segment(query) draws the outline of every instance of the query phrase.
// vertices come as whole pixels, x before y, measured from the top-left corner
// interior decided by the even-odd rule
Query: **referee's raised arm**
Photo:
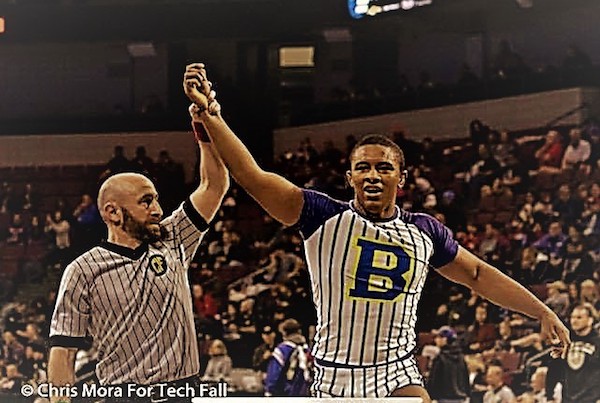
[[[196,140],[200,149],[200,183],[197,189],[193,191],[189,198],[194,207],[207,222],[210,222],[216,213],[220,206],[223,198],[229,188],[230,183],[229,178],[229,173],[225,165],[207,136],[200,117],[201,113],[200,108],[193,103],[189,108]]]
[[[184,90],[189,99],[193,102],[202,110],[200,116],[214,147],[229,169],[233,177],[273,218],[286,225],[292,225],[298,221],[304,203],[301,189],[283,177],[274,173],[265,171],[259,166],[247,148],[228,126],[221,116],[218,103],[214,99],[214,94],[211,90],[211,84],[206,78],[206,72],[202,63],[187,65],[184,80]]]

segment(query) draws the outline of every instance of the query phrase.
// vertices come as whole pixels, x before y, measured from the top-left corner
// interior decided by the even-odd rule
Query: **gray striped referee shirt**
[[[195,375],[199,372],[199,357],[190,292],[187,275],[187,269],[208,226],[206,222],[188,200],[161,222],[168,234],[165,239],[153,245],[143,244],[135,250],[109,243],[104,243],[93,248],[76,259],[66,268],[61,281],[50,329],[50,346],[89,348],[91,340],[98,353],[97,375],[101,384],[106,385],[127,383],[150,384],[177,380]]]

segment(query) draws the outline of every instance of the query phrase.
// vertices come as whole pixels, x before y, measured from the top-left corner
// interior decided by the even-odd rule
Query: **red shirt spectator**
[[[476,308],[475,315],[475,321],[473,325],[469,326],[467,335],[468,345],[468,349],[470,353],[478,353],[493,347],[498,336],[495,324],[487,322],[487,304],[481,304]]]
[[[550,130],[546,136],[546,142],[536,151],[535,156],[538,161],[540,170],[547,170],[551,171],[554,170],[558,171],[561,167],[563,151],[563,146],[560,140],[560,134],[554,130]]]
[[[214,318],[218,311],[218,304],[214,297],[209,294],[204,292],[202,285],[198,284],[193,284],[192,289],[192,293],[193,305],[195,314],[202,318]]]

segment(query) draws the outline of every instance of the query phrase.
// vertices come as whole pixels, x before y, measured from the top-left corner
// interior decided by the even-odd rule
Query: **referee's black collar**
[[[148,244],[144,242],[141,245],[134,249],[113,243],[106,241],[102,241],[100,244],[101,247],[108,250],[121,255],[129,258],[135,260],[139,259],[144,253],[148,251]]]

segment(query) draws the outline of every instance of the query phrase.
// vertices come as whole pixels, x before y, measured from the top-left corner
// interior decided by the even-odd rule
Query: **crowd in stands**
[[[471,126],[471,138],[442,143],[427,139],[416,143],[402,133],[391,134],[405,151],[409,178],[405,187],[397,195],[398,204],[406,210],[428,212],[451,228],[460,244],[530,288],[568,323],[572,308],[585,302],[600,310],[600,166],[600,130],[592,120],[582,127],[556,127],[536,136],[518,137],[507,131],[497,131],[476,120]],[[260,393],[276,346],[283,339],[282,324],[292,318],[299,322],[301,332],[310,343],[316,320],[300,234],[293,228],[283,228],[264,213],[233,184],[199,250],[189,271],[204,379],[210,381],[229,380],[233,392]],[[40,208],[44,196],[29,184],[19,196],[9,180],[0,189],[2,215],[11,219],[1,227],[2,252],[14,245],[44,244],[46,249],[35,270],[21,262],[12,289],[3,293],[0,317],[0,392],[16,392],[22,382],[38,383],[46,380],[46,356],[45,341],[57,283],[47,294],[32,301],[21,301],[15,293],[25,282],[44,281],[52,270],[59,274],[74,254],[104,236],[92,192],[81,196],[81,202],[72,208],[64,203],[47,210]],[[474,401],[492,401],[484,397],[489,390],[510,389],[513,396],[541,394],[549,365],[536,321],[501,309],[458,286],[452,286],[435,273],[430,273],[419,312],[419,363],[426,376],[441,348],[435,340],[443,332],[453,344],[454,353],[464,355],[468,374],[468,388]],[[319,149],[308,139],[278,157],[273,168],[298,185],[319,190],[345,201],[352,195],[345,183],[346,157],[357,140],[349,135],[342,151],[329,142]],[[172,210],[186,193],[182,168],[163,151],[155,163],[140,146],[132,160],[126,158],[122,147],[115,147],[115,155],[99,172],[94,184],[111,174],[134,169],[155,179],[165,214]],[[90,376],[89,365],[79,360],[80,379]],[[236,374],[244,372],[243,383]]]

